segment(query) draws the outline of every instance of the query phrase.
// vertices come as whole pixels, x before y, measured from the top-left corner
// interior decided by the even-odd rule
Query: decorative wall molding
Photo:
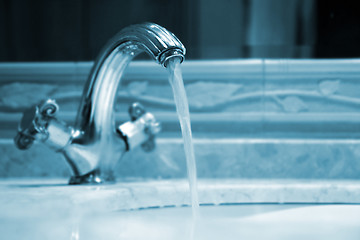
[[[360,59],[311,60],[277,59],[258,59],[240,60],[187,61],[182,65],[183,74],[189,100],[193,127],[195,131],[206,133],[222,133],[240,137],[263,136],[325,138],[329,137],[352,138],[360,136]],[[77,109],[86,79],[93,64],[92,62],[56,62],[52,63],[0,63],[0,136],[8,138],[10,131],[15,131],[23,110],[45,98],[54,98],[59,102],[61,110],[60,117],[70,123],[74,121]],[[129,66],[119,89],[116,118],[120,122],[128,120],[126,112],[127,105],[134,101],[139,101],[156,114],[159,120],[163,122],[163,130],[175,133],[179,129],[170,87],[167,81],[167,71],[152,61],[134,61]]]

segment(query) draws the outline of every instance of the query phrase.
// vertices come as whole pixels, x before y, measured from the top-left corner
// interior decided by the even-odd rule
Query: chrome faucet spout
[[[74,173],[69,183],[75,184],[88,183],[96,183],[113,180],[112,171],[116,163],[126,151],[140,144],[154,141],[154,136],[160,128],[153,115],[145,111],[140,105],[136,104],[131,107],[130,112],[141,112],[136,116],[131,116],[133,120],[116,128],[114,118],[114,106],[117,90],[126,67],[135,56],[142,52],[146,52],[157,62],[166,68],[170,58],[179,58],[181,63],[184,59],[186,49],[176,36],[161,26],[151,23],[144,23],[130,26],[122,30],[107,43],[100,53],[92,69],[84,88],[83,94],[74,128],[60,127],[66,129],[67,143],[62,145],[56,149],[64,154]],[[26,141],[38,139],[34,137],[29,137],[30,130],[20,130],[16,140],[17,145],[22,148],[26,148]],[[42,141],[46,143],[46,139],[42,137]]]
[[[148,53],[156,61],[165,67],[170,58],[179,57],[182,63],[186,51],[184,45],[179,41],[175,35],[158,25],[151,23],[147,23],[129,26],[121,31],[111,39],[102,50],[98,57],[89,77],[84,89],[83,97],[78,114],[76,126],[89,135],[96,134],[96,128],[97,122],[101,121],[110,120],[109,117],[113,112],[113,106],[115,95],[123,73],[129,63],[135,56],[144,51]],[[96,119],[97,116],[101,117],[103,119]]]

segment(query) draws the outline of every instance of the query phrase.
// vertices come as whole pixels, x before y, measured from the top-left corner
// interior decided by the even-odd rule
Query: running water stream
[[[197,187],[197,178],[195,157],[193,144],[192,139],[192,134],[190,120],[189,107],[182,76],[180,65],[180,60],[177,58],[173,58],[168,61],[169,79],[170,84],[172,88],[174,98],[177,112],[180,123],[184,144],[185,155],[186,159],[187,167],[187,171],[191,196],[192,210],[194,218],[197,218],[199,209],[199,205]]]

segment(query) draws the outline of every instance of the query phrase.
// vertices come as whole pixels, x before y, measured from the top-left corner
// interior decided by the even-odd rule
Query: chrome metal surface
[[[151,113],[147,112],[141,104],[137,103],[133,103],[129,108],[129,113],[131,121],[125,123],[118,127],[118,131],[123,137],[125,139],[126,145],[127,150],[130,150],[140,145],[146,151],[152,151],[155,147],[155,137],[161,130],[161,126],[160,124]]]
[[[175,35],[158,25],[151,23],[146,23],[130,26],[122,30],[110,40],[102,50],[93,67],[85,86],[77,117],[75,127],[71,129],[61,124],[55,125],[59,122],[54,117],[50,119],[55,123],[45,130],[51,130],[46,138],[52,141],[43,141],[64,154],[73,171],[74,175],[70,182],[74,184],[89,183],[96,183],[113,180],[112,168],[130,146],[130,150],[137,145],[142,144],[146,150],[151,150],[154,145],[154,136],[159,130],[159,125],[150,113],[146,113],[134,122],[130,122],[142,131],[137,131],[132,137],[128,136],[129,143],[124,140],[124,135],[116,128],[114,120],[114,102],[117,90],[123,74],[130,61],[141,52],[145,51],[157,62],[166,68],[168,60],[175,57],[184,60],[185,48]],[[19,134],[15,141],[20,149],[26,148],[34,141],[36,136],[41,132],[33,130],[35,125],[31,122],[29,130],[19,129]],[[131,133],[122,125],[126,134]],[[66,139],[64,141],[58,139]]]
[[[59,109],[59,107],[55,101],[50,98],[37,106],[34,106],[24,112],[22,119],[19,125],[18,133],[14,139],[15,145],[20,149],[28,149],[33,143],[36,140],[44,142],[55,150],[60,150],[66,146],[70,140],[71,134],[73,130],[64,123],[56,119],[55,116]]]

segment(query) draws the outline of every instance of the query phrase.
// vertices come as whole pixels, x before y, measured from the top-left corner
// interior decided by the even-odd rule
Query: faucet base
[[[105,182],[100,176],[100,172],[99,170],[95,170],[87,174],[80,176],[72,176],[69,181],[70,186],[71,185],[88,184],[101,184]]]

